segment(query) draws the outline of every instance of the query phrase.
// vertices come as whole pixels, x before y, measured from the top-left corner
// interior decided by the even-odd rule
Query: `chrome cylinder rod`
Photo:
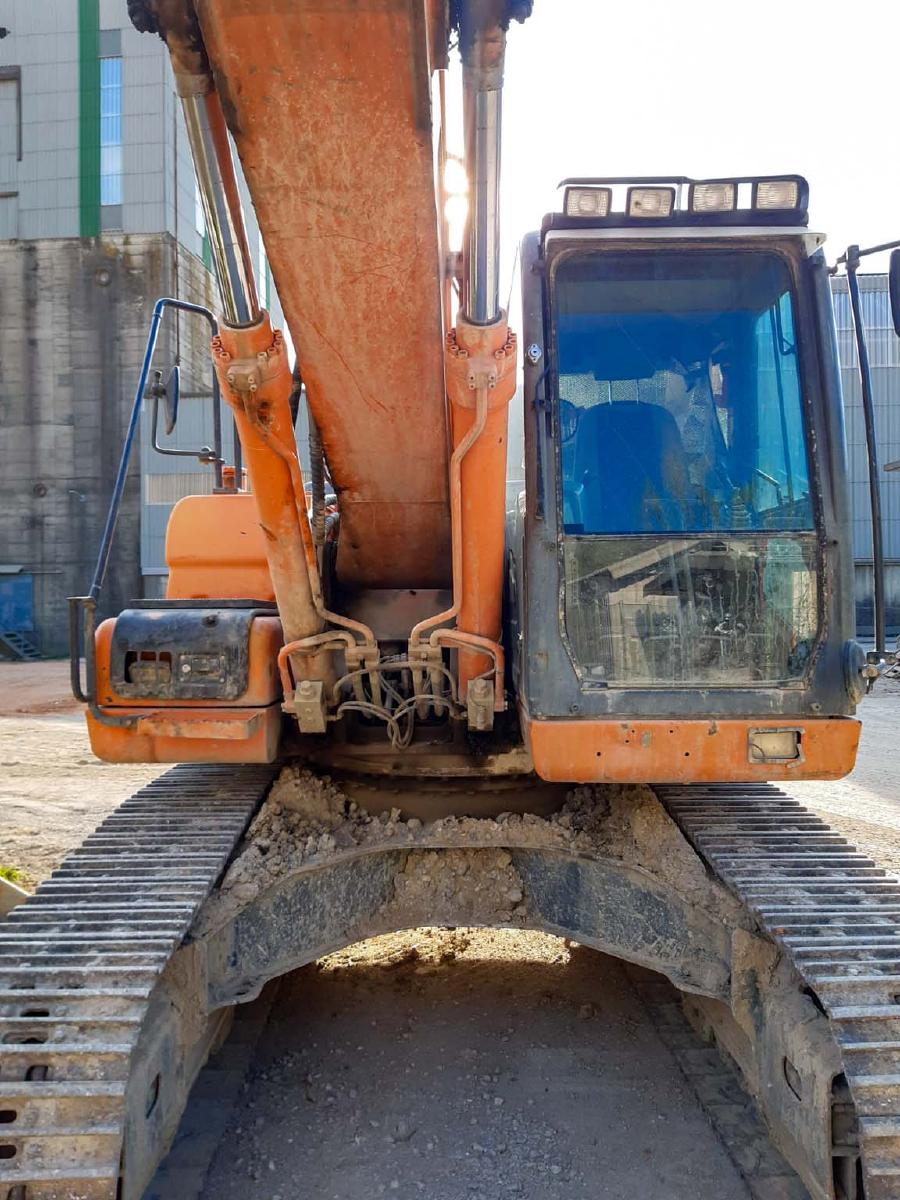
[[[237,326],[255,324],[261,313],[232,154],[220,102],[215,90],[200,94],[183,95],[181,99],[214,266],[219,284],[225,320],[230,325]]]
[[[463,65],[464,154],[468,185],[469,206],[463,252],[463,278],[462,301],[463,313],[469,322],[482,325],[493,324],[500,316],[499,289],[500,248],[499,231],[499,196],[501,153],[501,122],[503,74],[508,17],[506,0],[465,0],[460,27],[460,47]]]
[[[487,90],[481,85],[484,72],[466,70],[464,76],[465,155],[469,179],[469,211],[464,266],[466,285],[465,300],[466,316],[470,322],[484,325],[493,323],[500,315],[499,288],[500,253],[499,230],[499,200],[502,90],[499,84]]]

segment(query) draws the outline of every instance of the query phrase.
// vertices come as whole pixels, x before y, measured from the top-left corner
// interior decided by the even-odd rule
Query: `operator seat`
[[[565,485],[578,491],[570,510],[580,513],[582,530],[571,528],[569,532],[612,533],[666,532],[697,528],[697,497],[689,479],[686,454],[678,426],[670,411],[657,404],[632,401],[616,401],[595,405],[580,414],[573,457],[573,479]]]

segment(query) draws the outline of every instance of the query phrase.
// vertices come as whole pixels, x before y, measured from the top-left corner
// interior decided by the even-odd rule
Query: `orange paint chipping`
[[[139,714],[142,718],[135,727],[111,727],[96,721],[90,712],[86,714],[91,747],[97,757],[110,762],[217,762],[240,763],[272,762],[277,755],[282,719],[280,706],[276,704],[263,709],[217,708],[204,710],[168,708],[159,713],[151,709],[117,707],[111,710],[116,716]]]
[[[478,391],[487,392],[487,410],[484,428],[462,460],[460,470],[459,518],[460,522],[459,553],[454,557],[453,570],[459,602],[457,629],[496,642],[500,641],[505,551],[505,510],[508,407],[516,389],[516,336],[509,331],[505,316],[486,328],[470,324],[460,316],[447,341],[446,371],[454,447],[459,446],[475,422]],[[459,650],[459,684],[461,697],[466,695],[469,681],[492,667],[491,658],[473,651]]]
[[[294,341],[311,409],[320,429],[332,478],[340,495],[341,524],[337,572],[344,583],[381,587],[437,587],[449,583],[450,539],[446,405],[442,361],[441,264],[434,182],[431,98],[434,47],[442,40],[443,7],[424,0],[296,0],[290,4],[259,0],[197,0],[196,9],[222,103],[250,187],[276,285]]]
[[[289,403],[292,381],[281,333],[272,330],[267,313],[254,326],[237,328],[224,325],[212,344],[213,360],[222,394],[232,408],[248,470],[273,586],[286,637],[292,639],[318,633],[323,623],[316,609],[317,571]]]
[[[673,783],[840,779],[854,767],[861,723],[851,718],[732,720],[535,720],[525,717],[523,725],[537,775],[548,781],[563,782]],[[749,762],[749,740],[750,730],[800,729],[800,758],[790,762]]]

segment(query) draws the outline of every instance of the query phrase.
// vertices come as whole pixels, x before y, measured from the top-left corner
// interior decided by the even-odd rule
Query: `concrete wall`
[[[92,242],[70,239],[0,244],[0,422],[0,557],[34,574],[36,627],[44,654],[63,654],[66,649],[66,596],[84,593],[89,585],[124,437],[150,312],[156,296],[171,287],[174,257],[171,239],[118,236]],[[139,553],[140,479],[133,470],[126,487],[103,606],[110,613],[141,592]]]
[[[85,593],[90,583],[144,353],[153,306],[160,295],[176,295],[214,308],[216,286],[204,264],[168,236],[107,234],[93,241],[75,238],[0,243],[0,563],[17,565],[34,577],[34,609],[38,646],[47,657],[67,651],[67,596]],[[151,405],[145,400],[100,611],[111,615],[135,597],[162,595],[165,585],[164,530],[173,504],[180,496],[212,490],[212,469],[193,458],[160,456],[152,450]],[[166,437],[160,421],[159,442],[170,447],[195,449],[212,444],[213,427],[208,325],[197,317],[171,314],[165,318],[152,364],[167,377],[176,360],[181,364],[182,399],[175,435]],[[231,412],[222,404],[224,458],[234,461]]]
[[[36,630],[44,654],[64,654],[67,641],[66,596],[88,589],[143,354],[153,303],[164,294],[216,307],[216,295],[186,133],[166,50],[159,38],[137,32],[129,23],[125,0],[98,0],[96,7],[73,0],[0,0],[0,24],[11,31],[0,43],[0,426],[0,568],[19,565],[34,575]],[[156,456],[150,449],[149,413],[144,413],[119,525],[103,608],[110,613],[135,596],[158,593],[164,585],[163,540],[167,515],[178,496],[208,489],[211,471],[194,460]],[[97,124],[84,119],[99,81],[97,59],[121,57],[122,205],[99,205],[99,236],[86,236],[85,222],[97,226],[98,164],[84,149],[97,135]],[[186,392],[209,391],[208,333],[202,321],[184,316],[167,318],[154,362],[166,375],[178,357]],[[212,441],[211,400],[185,398],[172,447],[196,447]],[[268,277],[250,197],[241,181],[250,246],[262,281]],[[276,326],[284,321],[274,293],[269,304]],[[230,419],[224,420],[226,457],[231,458]]]

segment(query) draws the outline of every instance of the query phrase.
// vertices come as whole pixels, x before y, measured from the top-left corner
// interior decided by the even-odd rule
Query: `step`
[[[897,1139],[897,1149],[900,1153],[900,1115],[893,1116],[861,1117],[859,1121],[860,1131],[864,1133],[866,1138],[881,1139]],[[867,1144],[867,1156],[870,1151]]]
[[[96,986],[130,988],[143,981],[152,983],[159,977],[159,971],[156,967],[138,966],[96,966],[84,969],[54,965],[10,968],[4,968],[0,975],[0,995],[7,990],[19,990],[27,992],[47,987],[82,988],[86,991],[93,991]]]
[[[47,1161],[52,1161],[56,1172],[66,1174],[85,1168],[103,1171],[113,1176],[117,1175],[122,1141],[121,1123],[117,1123],[94,1132],[61,1128],[19,1135],[0,1128],[0,1184],[31,1180],[31,1167],[45,1170]],[[9,1147],[14,1151],[10,1156]],[[0,1194],[4,1194],[0,1185]]]
[[[41,972],[49,968],[83,968],[89,971],[94,970],[95,963],[98,970],[152,970],[159,974],[169,957],[169,953],[165,951],[151,952],[130,951],[70,950],[63,949],[54,952],[51,942],[46,951],[11,953],[8,947],[0,946],[0,978],[6,977],[14,966]]]
[[[900,1095],[900,1073],[864,1074],[857,1075],[849,1072],[848,1082],[859,1120],[868,1116],[889,1117],[895,1116]]]
[[[87,989],[44,988],[0,990],[0,1016],[23,1016],[30,1012],[61,1016],[114,1016],[133,1013],[138,1020],[142,1019],[146,1000],[151,989],[146,987],[136,988],[132,987],[114,988],[103,987]]]

